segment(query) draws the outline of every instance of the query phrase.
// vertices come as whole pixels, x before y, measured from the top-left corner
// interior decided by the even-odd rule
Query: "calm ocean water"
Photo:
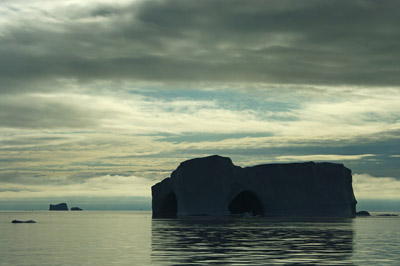
[[[400,265],[400,217],[375,217],[333,220],[283,220],[256,218],[219,219],[201,218],[158,220],[151,220],[151,212],[84,211],[80,212],[4,212],[0,213],[0,265],[53,265],[94,265],[99,266],[108,265]],[[11,224],[12,219],[26,220],[35,219],[37,224]]]

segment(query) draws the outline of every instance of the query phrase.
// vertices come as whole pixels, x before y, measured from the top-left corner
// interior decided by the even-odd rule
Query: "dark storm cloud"
[[[0,73],[1,91],[10,91],[40,87],[40,82],[68,78],[81,80],[112,79],[116,78],[149,81],[195,81],[252,82],[342,85],[397,85],[400,81],[398,62],[400,51],[400,34],[397,28],[400,22],[397,12],[400,6],[398,1],[179,1],[141,1],[124,6],[118,5],[106,5],[88,6],[80,9],[72,7],[64,12],[38,13],[38,17],[50,17],[58,22],[43,22],[21,18],[15,24],[3,26],[0,38]]]

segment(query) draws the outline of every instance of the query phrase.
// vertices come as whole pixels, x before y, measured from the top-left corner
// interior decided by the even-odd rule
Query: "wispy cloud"
[[[359,160],[368,157],[372,157],[377,156],[373,154],[351,155],[347,155],[325,154],[314,154],[312,155],[292,155],[280,156],[276,157],[276,160],[281,161],[334,161],[340,161],[355,160]]]
[[[151,192],[150,188],[153,183],[148,180],[132,176],[113,176],[107,175],[92,178],[78,183],[62,184],[32,184],[24,184],[0,182],[2,199],[32,198],[55,198],[76,196],[99,197],[126,197],[130,196],[145,197],[151,197]]]
[[[243,93],[240,98],[231,98],[230,91],[226,90],[224,95],[231,104],[213,99],[210,91],[208,99],[184,98],[165,99],[134,94],[101,93],[94,95],[89,94],[63,93],[8,95],[1,98],[0,118],[2,127],[19,128],[91,129],[107,131],[117,130],[139,134],[150,134],[165,133],[178,134],[195,132],[200,133],[227,133],[260,132],[283,136],[296,136],[300,138],[331,137],[349,137],[382,133],[400,129],[400,123],[398,119],[397,104],[400,99],[400,93],[379,91],[382,95],[352,102],[346,99],[346,93],[341,93],[329,101],[313,100],[304,101],[301,105],[294,107],[280,107],[284,110],[271,110],[268,106],[270,99],[267,98],[265,102],[259,101],[260,108],[255,109],[250,105],[243,105],[239,110],[236,104],[249,96]],[[292,101],[298,96],[295,92]]]
[[[259,109],[248,104],[237,107],[239,102],[254,97],[243,92],[239,98],[229,98],[232,90],[225,90],[221,95],[227,100],[213,99],[213,91],[208,91],[208,98],[198,99],[194,97],[177,97],[166,99],[135,94],[105,92],[97,94],[60,93],[9,95],[1,99],[0,118],[3,129],[1,142],[4,153],[0,158],[9,162],[1,168],[9,173],[17,171],[21,174],[36,171],[55,176],[75,176],[79,171],[82,176],[112,173],[119,174],[153,168],[172,169],[175,165],[166,166],[168,160],[157,166],[149,166],[137,157],[153,157],[175,154],[170,162],[178,163],[177,159],[188,158],[176,155],[183,151],[197,151],[199,155],[239,150],[282,148],[287,147],[309,147],[317,145],[329,146],[351,144],[370,139],[390,139],[398,127],[396,103],[398,96],[393,93],[387,102],[380,99],[386,95],[380,95],[376,101],[370,96],[368,103],[374,107],[368,110],[366,102],[349,103],[342,94],[332,99],[333,103],[325,102],[319,105],[320,99],[312,99],[294,107],[276,104],[279,108],[275,110],[269,107],[270,97],[264,102],[258,99]],[[349,160],[366,159],[369,154],[351,155],[347,150],[346,155],[324,153],[273,155],[262,160],[275,161],[302,160]],[[128,161],[133,155],[136,159],[134,163]],[[197,136],[203,136],[198,140],[192,136]],[[221,136],[213,141],[213,136]]]
[[[397,179],[389,177],[375,177],[368,174],[353,174],[353,184],[355,196],[359,199],[396,199],[396,200],[400,199],[400,193],[399,195],[400,187],[400,181]]]

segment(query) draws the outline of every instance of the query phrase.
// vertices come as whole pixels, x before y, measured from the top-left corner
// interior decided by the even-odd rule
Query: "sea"
[[[137,211],[54,211],[0,211],[0,266],[20,266],[49,265],[53,266],[90,265],[102,266],[119,265],[400,265],[400,218],[383,216],[360,217],[351,219],[283,219],[250,217],[246,218],[222,218],[196,217],[173,219],[152,219],[151,212]],[[24,224],[14,224],[10,222],[15,219],[20,220],[34,220],[38,223]]]

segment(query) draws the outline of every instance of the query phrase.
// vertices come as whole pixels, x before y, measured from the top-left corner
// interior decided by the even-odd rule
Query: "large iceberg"
[[[356,201],[353,191],[351,170],[341,164],[331,163],[316,163],[312,162],[300,163],[266,164],[243,168],[233,164],[230,158],[215,155],[207,157],[188,160],[181,163],[171,176],[156,184],[152,188],[152,200],[153,218],[184,216],[215,216],[240,215],[295,217],[354,217],[356,213]]]

